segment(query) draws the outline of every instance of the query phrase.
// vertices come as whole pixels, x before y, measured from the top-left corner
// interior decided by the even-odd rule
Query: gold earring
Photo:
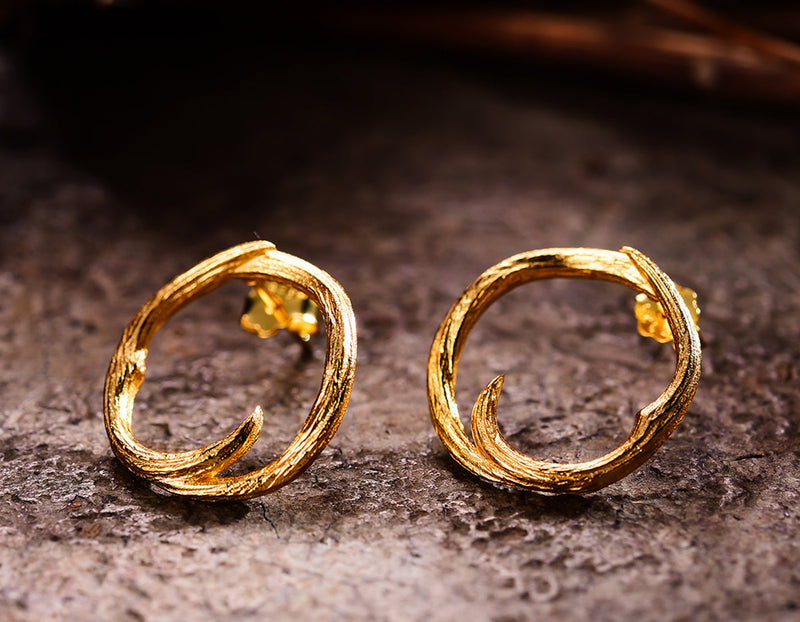
[[[330,275],[309,263],[278,250],[270,242],[256,241],[235,246],[198,264],[163,287],[141,308],[125,330],[109,366],[104,389],[105,425],[114,454],[134,473],[173,493],[211,500],[246,499],[267,493],[289,482],[307,468],[335,434],[348,403],[356,365],[356,325],[350,301],[343,289]],[[132,413],[135,395],[145,379],[145,361],[150,343],[159,328],[180,309],[231,279],[241,279],[253,286],[241,322],[243,327],[266,337],[284,327],[305,342],[317,329],[317,313],[321,314],[327,330],[327,351],[323,380],[316,400],[298,435],[278,458],[259,470],[239,476],[218,476],[251,448],[262,428],[263,414],[259,406],[233,433],[204,448],[175,453],[155,451],[140,444],[132,434]]]
[[[701,345],[696,323],[698,313],[694,292],[677,287],[649,258],[633,248],[623,247],[620,252],[581,248],[556,248],[533,251],[513,256],[490,268],[468,287],[452,307],[435,336],[428,362],[428,399],[434,427],[453,458],[471,472],[489,481],[560,493],[585,493],[597,490],[626,476],[648,460],[681,421],[696,391],[701,369]],[[550,463],[532,459],[509,446],[499,429],[497,421],[497,404],[504,376],[498,376],[482,391],[471,415],[472,442],[467,436],[459,415],[454,388],[459,358],[469,332],[485,310],[505,293],[529,281],[556,277],[587,278],[619,282],[639,292],[635,308],[641,334],[663,341],[672,341],[677,360],[674,379],[660,397],[637,413],[633,429],[625,442],[610,453],[591,461],[571,464]]]

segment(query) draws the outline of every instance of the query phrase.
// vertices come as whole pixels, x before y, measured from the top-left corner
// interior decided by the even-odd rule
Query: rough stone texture
[[[320,619],[326,620],[797,619],[800,602],[799,424],[800,418],[800,131],[790,113],[738,110],[612,86],[608,91],[564,84],[557,76],[376,52],[367,55],[291,50],[261,55],[235,50],[209,64],[174,54],[163,64],[150,57],[99,76],[72,59],[50,68],[19,69],[0,56],[0,97],[6,102],[39,101],[38,121],[19,103],[0,110],[0,609],[5,619],[201,620]],[[425,363],[434,331],[455,298],[483,269],[515,252],[561,244],[617,248],[624,243],[641,248],[675,279],[699,291],[706,344],[701,387],[684,422],[650,462],[625,480],[586,497],[548,496],[484,484],[455,465],[434,435],[425,398]],[[247,502],[208,504],[167,496],[129,474],[110,453],[102,421],[101,393],[106,364],[127,321],[146,298],[172,276],[219,249],[253,238],[255,233],[331,272],[351,295],[359,322],[359,365],[350,407],[336,438],[304,475],[277,493]],[[672,375],[672,352],[635,334],[631,291],[611,284],[553,281],[518,289],[490,310],[475,330],[463,357],[457,395],[464,414],[493,374],[507,373],[499,416],[511,443],[532,455],[568,461],[600,455],[625,437],[635,411],[661,392]],[[155,447],[188,448],[219,438],[260,402],[268,415],[263,435],[242,466],[263,464],[290,442],[314,398],[322,368],[320,347],[306,364],[288,337],[261,342],[236,327],[245,286],[231,284],[193,305],[158,334],[137,406],[136,434]],[[19,86],[29,70],[36,96]]]

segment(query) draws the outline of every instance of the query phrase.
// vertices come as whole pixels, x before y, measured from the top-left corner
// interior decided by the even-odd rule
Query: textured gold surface
[[[452,456],[463,466],[475,474],[490,481],[552,492],[586,493],[597,490],[626,476],[646,461],[666,439],[681,421],[695,393],[701,370],[700,340],[691,314],[673,282],[647,257],[635,249],[624,247],[621,252],[581,248],[550,248],[515,255],[490,268],[471,284],[452,307],[435,336],[428,361],[428,399],[434,427]],[[497,404],[504,376],[495,377],[483,390],[472,411],[471,424],[473,440],[469,439],[460,418],[455,397],[455,385],[458,361],[470,330],[489,306],[507,292],[529,281],[557,277],[599,279],[622,283],[660,303],[674,339],[673,344],[677,359],[676,369],[672,382],[658,398],[636,414],[634,425],[626,441],[610,453],[591,461],[569,464],[550,463],[533,459],[513,449],[504,438],[497,424]]]
[[[302,472],[333,437],[346,409],[354,376],[356,359],[356,326],[350,302],[342,287],[327,273],[296,257],[279,251],[270,242],[258,241],[236,246],[201,262],[160,289],[139,311],[127,327],[110,363],[104,390],[104,408],[106,428],[114,453],[131,471],[171,492],[211,500],[248,498],[264,494],[286,484]],[[327,345],[325,369],[319,393],[300,432],[285,451],[266,467],[243,475],[219,477],[220,473],[242,457],[254,443],[262,428],[263,414],[259,405],[236,430],[223,439],[203,448],[175,453],[155,451],[140,444],[132,434],[132,414],[135,395],[145,378],[145,362],[150,342],[160,327],[179,309],[231,279],[241,279],[256,285],[267,280],[303,292],[319,309],[327,328]]]

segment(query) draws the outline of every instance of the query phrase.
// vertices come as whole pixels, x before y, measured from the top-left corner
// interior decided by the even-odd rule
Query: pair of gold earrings
[[[428,362],[428,398],[433,424],[444,445],[459,464],[485,480],[550,492],[588,493],[623,478],[646,461],[680,423],[696,391],[701,369],[700,337],[696,325],[698,312],[694,291],[678,288],[648,257],[627,246],[619,252],[584,248],[555,248],[526,252],[509,258],[487,270],[469,286],[452,307],[435,335]],[[335,434],[349,401],[356,366],[356,326],[352,306],[344,290],[329,274],[303,260],[278,250],[270,242],[258,241],[237,245],[202,262],[164,286],[140,309],[125,331],[110,364],[104,390],[105,425],[114,453],[131,471],[173,493],[210,500],[244,499],[262,495],[290,482],[307,468]],[[633,428],[625,443],[604,456],[588,462],[565,464],[538,461],[516,451],[506,442],[497,424],[497,404],[504,377],[500,375],[485,387],[471,413],[472,440],[461,422],[455,397],[455,381],[459,358],[469,332],[485,310],[505,293],[529,281],[557,277],[589,278],[619,282],[637,291],[636,313],[641,334],[673,344],[677,360],[673,381],[657,399],[637,413]],[[230,435],[204,448],[175,453],[155,451],[137,442],[132,432],[132,414],[135,395],[144,381],[147,350],[156,332],[172,315],[199,297],[231,279],[241,279],[252,285],[241,326],[264,337],[284,327],[305,342],[317,331],[319,314],[325,323],[327,339],[325,367],[319,393],[298,435],[281,455],[265,467],[243,475],[227,476],[219,475],[248,451],[262,430],[263,416],[260,406]]]

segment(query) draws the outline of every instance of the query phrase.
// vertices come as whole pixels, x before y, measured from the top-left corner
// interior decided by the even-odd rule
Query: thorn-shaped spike
[[[208,464],[207,468],[200,468],[193,472],[192,480],[206,480],[212,478],[232,465],[247,453],[258,438],[263,427],[264,415],[260,406],[256,406],[251,414],[240,424],[238,428],[223,440],[214,457],[212,464]]]
[[[262,429],[264,416],[260,406],[256,406],[252,413],[232,432],[222,439],[202,449],[198,457],[180,468],[156,478],[165,481],[207,481],[226,469],[246,454],[256,441]]]
[[[471,423],[472,435],[476,446],[481,449],[485,446],[487,437],[495,437],[499,432],[497,417],[497,411],[499,398],[504,381],[504,375],[499,375],[492,380],[482,391],[472,410]]]

